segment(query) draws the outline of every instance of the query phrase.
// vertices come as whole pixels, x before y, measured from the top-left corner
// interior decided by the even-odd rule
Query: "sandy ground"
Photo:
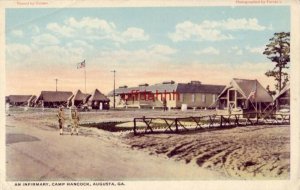
[[[26,113],[18,112],[12,112],[6,118],[6,170],[7,180],[43,180],[136,180],[185,180],[208,179],[227,179],[220,173],[200,168],[194,165],[187,165],[183,163],[179,163],[162,157],[152,156],[145,152],[131,149],[128,145],[122,143],[120,135],[93,128],[81,128],[79,136],[71,136],[67,128],[65,135],[60,136],[56,124],[55,112],[49,112],[45,113],[39,112]],[[97,113],[100,118],[104,113]]]
[[[200,168],[204,168],[219,172],[228,177],[232,177],[240,179],[288,179],[290,170],[290,153],[289,126],[253,126],[249,127],[242,127],[227,129],[212,130],[200,131],[196,133],[184,134],[157,134],[153,135],[149,134],[140,136],[131,136],[124,138],[124,142],[131,145],[132,149],[141,149],[155,155],[156,154],[162,155],[168,158],[188,164],[192,164],[196,163]]]
[[[290,155],[289,126],[257,126],[205,131],[200,131],[196,133],[182,134],[162,134],[135,136],[127,133],[113,133],[93,128],[85,128],[81,127],[80,136],[70,136],[68,132],[63,136],[58,135],[57,123],[54,111],[35,111],[19,112],[11,111],[10,116],[6,116],[6,158],[7,180],[136,180],[215,179],[288,179],[290,167],[289,163]],[[89,113],[81,113],[81,122],[132,121],[133,117],[152,116],[196,116],[215,113],[212,111],[190,111],[186,112],[176,111],[167,112],[148,110],[133,110],[129,111],[109,111]]]

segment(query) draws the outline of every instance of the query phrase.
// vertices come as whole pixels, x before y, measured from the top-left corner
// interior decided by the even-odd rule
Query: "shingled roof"
[[[70,97],[73,96],[73,93],[69,91],[42,91],[38,99],[36,100],[43,100],[45,102],[67,102]]]
[[[218,94],[222,92],[222,90],[226,87],[223,85],[215,85],[199,84],[195,84],[187,83],[189,84],[183,83],[179,83],[177,87],[177,92],[182,93],[205,93]]]
[[[90,99],[90,101],[110,101],[109,98],[108,98],[102,93],[97,89],[95,89],[95,90],[92,94],[92,95]]]
[[[36,96],[30,95],[10,95],[6,98],[8,98],[8,101],[12,103],[12,102],[17,103],[27,102],[34,98]]]

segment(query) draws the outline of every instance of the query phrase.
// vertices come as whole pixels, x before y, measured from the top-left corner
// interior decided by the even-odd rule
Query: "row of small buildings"
[[[233,113],[241,113],[255,111],[263,112],[269,109],[289,109],[290,101],[290,89],[288,85],[273,98],[262,85],[256,80],[239,79],[233,78],[227,86],[221,85],[202,84],[200,81],[192,81],[188,83],[177,83],[174,81],[167,81],[152,85],[146,84],[141,84],[135,87],[122,86],[110,92],[106,96],[97,89],[90,94],[82,93],[79,89],[74,95],[72,92],[56,91],[42,91],[38,97],[33,95],[23,96],[25,95],[11,95],[5,98],[7,103],[16,106],[25,105],[35,107],[56,107],[61,106],[68,107],[74,105],[78,107],[86,106],[92,109],[108,109],[114,105],[117,108],[142,108],[146,107],[155,109],[164,107],[173,108],[180,108],[184,106],[188,108],[215,108]]]
[[[6,103],[12,106],[24,106],[35,107],[56,108],[61,106],[65,107],[69,107],[73,105],[79,108],[83,108],[83,105],[92,109],[109,109],[109,99],[102,93],[96,88],[91,94],[83,93],[78,89],[74,95],[71,91],[42,91],[39,96],[31,95],[11,95],[6,97]]]

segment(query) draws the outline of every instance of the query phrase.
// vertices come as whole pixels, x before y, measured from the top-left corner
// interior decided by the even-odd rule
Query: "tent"
[[[109,98],[108,98],[102,93],[97,89],[96,88],[89,99],[88,103],[92,108],[93,109],[109,109],[109,102],[110,102]]]
[[[218,108],[222,110],[226,110],[230,113],[235,112],[241,113],[250,112],[262,112],[266,110],[273,101],[272,97],[267,91],[259,82],[258,80],[240,79],[234,78],[225,88],[218,97]]]

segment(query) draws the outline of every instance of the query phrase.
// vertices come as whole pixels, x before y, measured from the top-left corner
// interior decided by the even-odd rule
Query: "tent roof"
[[[285,87],[277,94],[274,96],[274,100],[278,99],[280,97],[286,92],[290,90],[290,83],[287,83]]]
[[[42,100],[46,102],[67,102],[70,97],[73,96],[73,93],[69,91],[42,91],[38,99],[38,100]]]
[[[26,102],[35,97],[36,96],[30,95],[9,95],[8,98],[9,101],[12,102],[20,103],[22,102]]]
[[[90,99],[92,101],[110,101],[106,96],[97,89],[95,89],[95,90],[92,94],[92,95]]]
[[[77,101],[82,101],[89,96],[92,96],[89,94],[83,93],[79,90],[75,93],[74,100]]]
[[[219,97],[227,91],[228,89],[233,88],[237,90],[245,99],[249,99],[249,97],[251,94],[251,92],[256,92],[254,101],[259,102],[272,102],[273,100],[273,99],[267,91],[257,80],[241,79],[234,78],[230,83],[222,92],[219,96]]]

